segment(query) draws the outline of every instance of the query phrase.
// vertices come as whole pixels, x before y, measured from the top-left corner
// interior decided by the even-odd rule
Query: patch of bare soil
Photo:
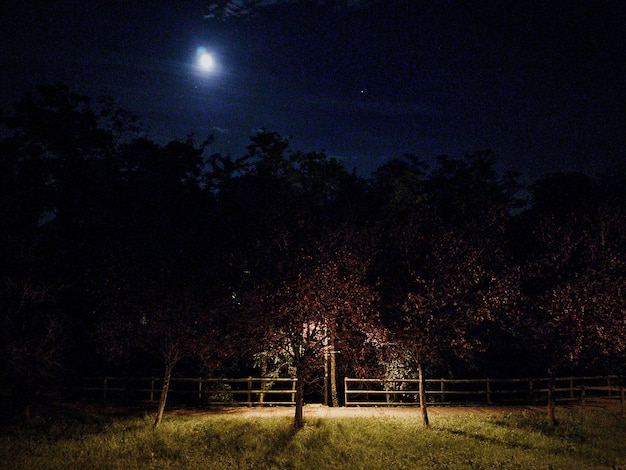
[[[330,407],[317,404],[311,404],[304,406],[304,418],[388,417],[415,417],[421,420],[421,411],[419,407],[405,406],[390,407],[380,406],[352,407]],[[428,413],[431,418],[460,416],[491,415],[524,411],[545,412],[545,406],[503,406],[492,405],[488,406],[428,406]],[[209,410],[190,410],[186,409],[170,410],[171,414],[188,414],[201,415],[220,414],[245,417],[265,417],[294,416],[295,407],[283,406],[275,407],[227,407],[213,408]],[[612,400],[590,402],[584,405],[578,404],[561,405],[557,406],[593,409],[602,409],[614,413],[619,413],[621,409],[619,401]]]
[[[419,407],[378,407],[374,406],[362,407],[331,407],[313,404],[304,406],[304,418],[336,418],[359,417],[415,417],[421,419],[421,411]],[[172,414],[186,414],[191,413],[199,415],[218,414],[246,417],[267,417],[294,416],[294,407],[228,407],[209,410],[174,410]],[[463,407],[439,406],[428,407],[428,412],[430,417],[485,415],[517,411],[524,409],[530,409],[530,407],[490,406]]]

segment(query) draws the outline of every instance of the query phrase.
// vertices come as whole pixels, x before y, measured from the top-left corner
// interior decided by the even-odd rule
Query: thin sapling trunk
[[[172,372],[174,365],[168,362],[166,365],[165,370],[162,389],[158,407],[154,423],[152,428],[156,429],[160,423],[162,419],[166,403],[171,377]]]
[[[418,364],[419,390],[420,405],[423,422],[424,427],[429,428],[429,419],[428,415],[426,394],[424,374],[423,373],[423,367],[421,361]]]

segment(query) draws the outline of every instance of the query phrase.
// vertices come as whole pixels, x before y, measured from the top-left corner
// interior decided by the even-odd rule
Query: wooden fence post
[[[381,379],[380,382],[382,385],[382,389],[388,391],[388,386],[384,381],[384,379]],[[390,393],[386,393],[385,396],[387,405],[388,404],[389,404],[391,400],[391,395]],[[393,388],[394,391],[396,389],[395,385],[395,381],[394,383]]]
[[[621,413],[626,419],[626,382],[618,376],[586,377],[572,377],[552,378],[552,381],[569,382],[569,387],[555,388],[550,379],[542,378],[510,379],[495,379],[492,385],[491,378],[462,380],[445,379],[431,379],[428,383],[432,384],[430,393],[436,393],[444,403],[475,403],[477,399],[472,397],[485,394],[487,405],[497,403],[502,396],[527,397],[529,403],[536,404],[543,401],[543,392],[548,391],[548,399],[553,398],[558,390],[565,393],[569,392],[569,398],[585,406],[587,401],[587,390],[591,391],[590,400],[599,397],[606,397],[609,392],[612,400],[620,399]],[[419,394],[420,390],[419,382],[413,379],[384,380],[379,378],[365,379],[353,379],[344,376],[344,406],[391,405],[412,404],[421,406]],[[136,378],[103,376],[89,379],[83,387],[75,386],[76,390],[87,392],[92,399],[100,395],[104,403],[108,403],[110,396],[112,401],[139,399],[148,391],[150,402],[154,402],[160,391],[159,384],[162,379],[158,377],[148,377]],[[292,389],[280,387],[274,391],[271,386],[272,379],[264,377],[256,378],[250,376],[246,378],[222,379],[224,385],[229,381],[239,383],[231,393],[239,397],[247,396],[246,404],[250,406],[272,404],[272,393],[291,396],[291,402],[280,401],[280,404],[294,404],[297,393],[297,378],[278,379],[278,381],[292,382]],[[186,389],[185,392],[196,396],[201,403],[204,397],[204,377],[175,379],[189,382],[198,381],[197,390]],[[394,386],[380,390],[380,384],[406,384],[407,388]],[[520,386],[500,386],[500,382],[514,383]],[[410,401],[400,399],[396,404],[395,397],[413,397]],[[432,390],[437,380],[441,382],[438,391]],[[244,400],[240,398],[234,401],[244,407]],[[145,381],[150,381],[150,388],[146,390]],[[480,382],[484,382],[485,389],[480,390]],[[219,379],[206,379],[209,384],[214,380],[219,382]],[[254,387],[254,382],[260,382],[260,387]],[[451,397],[453,402],[446,402],[446,397]],[[547,391],[542,384],[547,381]],[[209,386],[209,396],[213,393]],[[102,388],[97,385],[101,380]],[[475,384],[470,386],[457,384]],[[610,386],[602,386],[608,382]],[[375,387],[370,390],[371,383]],[[528,380],[528,386],[523,385]],[[357,384],[352,388],[352,383]],[[417,389],[412,388],[417,384]]]
[[[584,407],[585,403],[586,395],[585,388],[585,384],[581,385],[581,403]]]
[[[250,375],[248,378],[248,391],[247,396],[248,406],[252,406],[252,399],[251,395],[252,385],[252,378]]]

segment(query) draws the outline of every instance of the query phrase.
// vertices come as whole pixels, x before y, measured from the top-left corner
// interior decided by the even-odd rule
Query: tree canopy
[[[199,143],[190,137],[160,145],[137,127],[137,120],[107,99],[94,100],[74,94],[62,85],[53,85],[24,96],[4,119],[5,135],[0,141],[0,360],[3,384],[12,385],[23,406],[41,385],[63,378],[118,370],[153,373],[156,367],[170,375],[175,366],[195,375],[270,373],[273,360],[278,374],[296,374],[302,386],[298,398],[317,392],[332,360],[334,385],[323,385],[336,397],[336,375],[389,377],[401,374],[496,375],[541,374],[548,370],[621,372],[626,356],[626,245],[626,197],[623,170],[603,175],[568,173],[545,175],[523,189],[516,176],[496,172],[497,156],[490,152],[439,158],[431,168],[414,155],[391,159],[368,177],[359,177],[325,153],[291,150],[289,139],[265,130],[254,135],[239,157],[210,152],[211,137]],[[525,188],[529,201],[519,199]]]

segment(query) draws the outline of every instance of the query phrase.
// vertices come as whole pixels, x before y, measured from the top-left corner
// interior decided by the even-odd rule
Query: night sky
[[[551,171],[578,170],[592,173],[626,160],[626,55],[625,50],[626,1],[493,1],[471,2],[383,0],[290,1],[286,0],[176,1],[113,1],[65,0],[61,1],[4,2],[0,8],[1,97],[3,110],[22,93],[45,83],[64,81],[73,90],[94,97],[104,92],[113,96],[118,104],[141,116],[153,139],[163,142],[193,133],[200,139],[213,132],[217,138],[210,151],[242,155],[251,135],[262,127],[292,138],[292,148],[305,151],[323,151],[342,160],[348,169],[367,175],[387,160],[411,152],[427,161],[440,154],[455,156],[490,148],[498,155],[501,170],[517,170],[533,175]],[[215,59],[215,69],[204,72],[197,63],[197,48],[204,47]]]

